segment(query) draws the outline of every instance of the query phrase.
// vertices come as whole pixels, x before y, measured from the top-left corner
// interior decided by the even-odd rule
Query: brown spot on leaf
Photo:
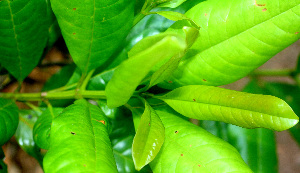
[[[174,83],[172,81],[168,81],[168,83]]]
[[[194,98],[193,101],[196,101]]]
[[[205,79],[201,79],[205,82],[208,80]]]
[[[73,35],[76,35],[76,33],[73,33]]]
[[[198,167],[201,167],[200,163],[199,165],[198,163]]]
[[[261,6],[259,7],[264,6],[267,4],[258,4],[256,1],[256,0],[255,1],[255,6]]]
[[[205,13],[204,16],[207,16],[207,13]]]
[[[76,8],[73,8],[73,10],[76,10]]]
[[[71,132],[72,135],[76,135],[76,133],[75,132]]]
[[[86,164],[82,165],[85,167],[86,167]]]
[[[180,155],[183,156],[183,154]]]
[[[267,8],[265,8],[261,10],[264,12],[267,11]]]
[[[97,121],[105,125],[105,121],[103,120],[95,120]]]
[[[175,133],[176,134],[179,132],[176,130]]]
[[[148,125],[150,126],[150,122]]]
[[[299,32],[295,32],[295,34],[299,34]]]
[[[192,147],[192,145],[189,146]]]

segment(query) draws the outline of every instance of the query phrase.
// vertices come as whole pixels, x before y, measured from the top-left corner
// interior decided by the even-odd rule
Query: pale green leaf
[[[252,94],[225,89],[211,86],[192,85],[178,88],[161,97],[156,97],[163,100],[175,110],[185,116],[196,119],[205,120],[223,121],[224,122],[229,123],[248,128],[256,128],[261,127],[279,131],[285,130],[292,127],[298,123],[299,119],[288,104],[282,100],[276,97],[267,95]]]
[[[111,145],[108,134],[108,122],[104,114],[100,108],[87,102],[86,100],[77,100],[74,104],[66,108],[60,115],[53,119],[51,128],[50,143],[50,147],[44,159],[43,165],[46,173],[67,172],[117,172],[116,164],[114,159]]]
[[[157,6],[162,7],[166,7],[175,8],[182,4],[184,2],[188,0],[155,0],[161,3]]]
[[[132,155],[136,170],[140,170],[154,159],[158,153],[160,149],[163,144],[165,135],[164,134],[164,127],[160,119],[156,113],[154,109],[153,110],[147,102],[145,104],[145,108],[144,112],[141,117],[137,131],[133,141],[132,148]]]
[[[133,24],[134,6],[134,1],[130,0],[121,0],[117,1],[113,0],[97,0],[99,1],[91,0],[84,1],[76,0],[51,0],[52,8],[56,16],[64,38],[73,60],[83,73],[85,73],[104,64],[118,47],[129,31]]]
[[[139,84],[146,76],[150,72],[152,68],[160,63],[164,62],[169,59],[176,54],[185,50],[186,46],[185,42],[180,36],[174,35],[167,35],[163,34],[161,35],[157,35],[145,38],[135,45],[129,54],[129,59],[123,62],[115,71],[105,90],[107,99],[108,107],[117,107],[122,105],[126,103],[130,98]]]
[[[172,172],[179,173],[187,172],[216,173],[230,172],[249,173],[253,173],[251,171],[242,159],[238,152],[234,147],[199,127],[172,114],[164,111],[156,110],[165,127],[165,141],[158,155],[150,164],[153,172],[158,173]]]
[[[0,98],[0,140],[0,146],[1,146],[7,142],[14,134],[18,126],[19,120],[18,112],[18,108],[14,101],[6,99]]]
[[[165,17],[166,18],[173,21],[186,20],[190,22],[192,26],[198,29],[200,29],[200,27],[190,18],[189,18],[183,14],[177,12],[171,11],[156,11],[158,12],[153,12],[155,13]]]
[[[176,70],[171,77],[164,81],[162,87],[172,89],[180,86],[200,84],[217,86],[231,83],[245,76],[271,58],[279,52],[298,40],[300,37],[300,0],[232,0],[210,0],[198,4],[188,11],[185,15],[195,21],[201,28],[199,32],[200,37],[187,53]],[[174,29],[172,26],[169,31],[179,30],[186,25],[183,21],[177,21]],[[172,84],[167,82],[172,80]]]
[[[47,13],[47,5],[45,0],[1,0],[0,4],[0,61],[1,65],[5,67],[17,80],[22,81],[33,69],[38,63],[41,57],[47,42],[48,36]]]

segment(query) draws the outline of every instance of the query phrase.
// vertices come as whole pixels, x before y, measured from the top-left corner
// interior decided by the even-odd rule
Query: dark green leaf
[[[49,26],[48,33],[48,38],[47,47],[50,48],[53,46],[53,45],[61,35],[61,33],[58,23],[54,14],[51,7],[50,0],[46,0],[48,8],[47,9],[47,13]]]
[[[277,97],[266,95],[251,94],[242,92],[234,91],[216,87],[200,85],[192,85],[188,86],[185,86],[174,90],[161,97],[156,97],[163,100],[176,111],[187,117],[203,120],[208,120],[221,121],[248,128],[256,128],[261,127],[279,131],[285,130],[290,128],[297,124],[299,120],[298,116],[293,111],[287,103]]]
[[[63,108],[54,108],[50,110],[48,109],[42,113],[42,114],[38,119],[34,125],[33,130],[33,138],[38,147],[47,150],[49,149],[50,141],[50,134],[51,126],[53,118],[57,117],[63,110]]]
[[[244,160],[255,173],[277,173],[277,162],[275,137],[274,132],[268,129],[264,129],[260,128],[256,129],[247,129],[239,127],[232,125],[228,125],[228,134],[229,138],[228,142],[232,144],[239,151],[241,155]]]
[[[192,19],[201,27],[199,35],[201,36],[188,52],[173,75],[164,82],[164,88],[172,89],[180,86],[200,84],[217,86],[231,83],[245,76],[250,72],[264,63],[276,54],[296,41],[300,38],[299,30],[300,26],[300,4],[299,0],[294,1],[284,0],[223,0],[210,0],[199,4],[194,7],[184,15]],[[177,21],[177,28],[171,28],[169,31],[177,30],[179,25],[185,26],[184,21]],[[171,84],[167,81],[174,81]]]
[[[156,110],[165,127],[165,141],[158,155],[150,164],[150,165],[154,173],[175,172],[192,172],[215,173],[228,172],[251,173],[252,171],[248,168],[235,148],[224,141],[216,137],[203,129],[172,114],[164,111],[160,111]]]
[[[15,135],[17,141],[21,148],[27,153],[33,157],[42,165],[42,161],[43,157],[40,151],[40,148],[38,147],[33,139],[33,127],[38,118],[41,114],[42,113],[37,111],[31,110],[20,110],[20,116],[19,114],[20,121],[17,129]]]
[[[4,164],[3,160],[5,156],[3,152],[2,148],[0,148],[0,173],[7,173],[7,167],[5,163]]]
[[[229,125],[223,122],[214,121],[202,120],[204,121],[200,121],[200,127],[201,127],[207,131],[220,138],[226,141],[228,141],[228,137],[227,126]]]
[[[52,8],[56,16],[64,38],[70,53],[74,61],[83,73],[86,73],[104,64],[117,48],[128,33],[132,26],[134,11],[134,1],[130,0],[109,1],[105,0],[94,1],[90,0],[83,2],[79,0],[67,0],[63,1],[57,0],[51,0]]]
[[[0,140],[0,146],[1,146],[7,142],[14,134],[18,126],[19,120],[18,112],[18,108],[15,103],[11,100],[0,98]]]
[[[132,50],[128,53],[130,58],[122,63],[115,71],[113,76],[105,89],[107,101],[109,107],[117,107],[122,105],[126,103],[130,98],[134,92],[136,88],[151,70],[156,65],[161,62],[169,59],[178,53],[183,51],[186,47],[185,43],[180,36],[174,35],[167,35],[163,34],[161,35],[157,35],[145,38],[135,45]]]
[[[158,153],[160,149],[163,144],[165,136],[164,133],[164,127],[160,119],[156,113],[150,106],[146,101],[145,103],[145,109],[143,114],[142,114],[140,122],[135,136],[133,141],[132,148],[132,154],[136,170],[140,170],[154,159]]]
[[[0,27],[1,31],[0,34],[0,63],[17,79],[21,81],[27,76],[38,63],[41,57],[47,41],[48,35],[47,31],[48,27],[46,22],[47,16],[47,6],[46,1],[36,0],[2,0],[0,4]]]
[[[108,122],[106,117],[100,108],[91,104],[84,100],[77,100],[74,104],[68,107],[57,117],[52,121],[50,141],[50,147],[44,159],[43,163],[45,172],[113,172],[117,172],[117,169],[112,150],[108,134]]]

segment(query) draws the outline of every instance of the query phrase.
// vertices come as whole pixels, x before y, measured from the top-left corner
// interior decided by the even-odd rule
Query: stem
[[[145,4],[140,13],[135,16],[133,23],[133,27],[147,15],[148,15],[148,14],[153,7],[151,6],[146,7],[148,8],[144,8],[146,4]]]
[[[51,92],[66,91],[67,90],[76,88],[77,84],[78,83],[76,83],[69,85],[65,86],[55,89],[49,91],[47,92]]]
[[[294,72],[294,70],[292,69],[277,69],[273,70],[267,69],[269,70],[258,70],[254,71],[248,75],[252,76],[292,76]]]
[[[0,97],[10,99],[14,99],[20,101],[42,101],[47,100],[66,99],[77,99],[81,98],[94,99],[105,99],[106,97],[105,95],[105,91],[91,91],[87,90],[85,91],[73,90],[68,90],[70,91],[55,92],[51,92],[31,93],[0,93]]]
[[[87,74],[87,75],[83,81],[80,87],[80,90],[84,91],[85,89],[86,91],[86,88],[90,79],[92,76],[95,70],[96,69],[92,70]]]
[[[42,112],[37,106],[36,106],[29,102],[25,102],[25,104],[33,110],[37,112],[43,113]]]

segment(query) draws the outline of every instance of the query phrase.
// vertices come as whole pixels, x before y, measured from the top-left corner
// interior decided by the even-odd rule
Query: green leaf
[[[146,101],[145,103],[145,110],[141,117],[141,119],[135,136],[133,141],[132,148],[132,156],[134,161],[135,167],[138,171],[142,169],[143,167],[149,163],[155,158],[164,142],[164,138],[165,136],[164,131],[164,127],[160,119],[154,110],[150,106]]]
[[[186,1],[188,0],[163,0],[163,3],[159,4],[159,7],[165,7],[176,8],[177,7]],[[162,1],[160,0],[155,0],[158,1]]]
[[[46,22],[47,16],[47,6],[46,1],[36,0],[2,0],[0,4],[0,51],[1,53],[0,58],[0,62],[17,80],[22,81],[32,70],[38,63],[41,57],[43,52],[46,45],[48,33],[47,31],[48,27]]]
[[[15,136],[16,139],[21,148],[27,153],[33,157],[42,165],[43,156],[40,151],[40,149],[36,144],[33,138],[33,127],[38,118],[41,114],[41,112],[36,111],[32,110],[28,110],[22,109],[24,110],[20,110],[19,115],[20,122],[16,131]]]
[[[236,149],[229,144],[199,127],[176,116],[168,112],[156,110],[165,127],[165,141],[158,155],[150,164],[150,165],[154,173],[175,172],[197,172],[210,173],[233,172],[239,172],[248,173],[252,172],[243,161]]]
[[[114,159],[110,141],[108,134],[108,124],[105,116],[101,109],[96,106],[91,104],[84,100],[77,100],[74,104],[68,107],[57,117],[52,121],[50,141],[50,147],[44,159],[43,165],[46,173],[57,172],[117,172],[117,168]]]
[[[56,16],[64,38],[70,53],[75,63],[84,74],[104,64],[117,48],[128,33],[132,26],[134,11],[134,1],[130,0],[109,1],[105,0],[94,1],[90,0],[83,2],[79,0],[67,0],[63,1],[57,0],[51,0],[52,8]]]
[[[48,8],[47,9],[47,15],[49,22],[48,20],[49,25],[48,32],[48,38],[47,47],[50,49],[61,35],[61,32],[58,23],[54,14],[51,7],[50,0],[46,0]]]
[[[178,68],[171,77],[165,80],[163,87],[170,89],[185,85],[192,85],[198,84],[218,86],[231,83],[245,76],[250,72],[264,63],[276,54],[296,41],[300,38],[299,30],[300,26],[300,0],[293,1],[285,0],[234,0],[209,0],[201,3],[195,6],[184,15],[195,21],[201,27],[199,35],[201,36],[188,52],[181,62]],[[179,21],[166,33],[180,29],[185,25],[184,21]],[[174,81],[171,84],[167,81]]]
[[[117,107],[122,105],[126,103],[130,98],[141,81],[142,81],[155,65],[169,59],[178,53],[183,51],[186,47],[185,43],[180,36],[174,35],[167,35],[163,34],[161,35],[157,35],[145,38],[133,47],[131,51],[128,53],[130,58],[122,63],[115,71],[113,76],[107,85],[105,90],[107,98],[107,102],[109,107]]]
[[[247,129],[239,127],[232,125],[228,125],[228,134],[229,138],[228,142],[232,144],[239,151],[241,155],[244,160],[252,170],[256,173],[277,173],[277,166],[276,145],[274,132],[268,129],[264,129],[260,128],[256,129]]]
[[[204,121],[200,121],[200,127],[201,127],[212,134],[226,141],[228,141],[228,134],[227,130],[228,128],[228,124],[224,123],[225,122],[212,121],[202,120]]]
[[[187,117],[203,120],[208,120],[221,121],[248,128],[256,128],[261,127],[279,131],[285,130],[292,127],[298,123],[299,119],[287,103],[277,97],[265,95],[259,95],[229,90],[210,86],[192,85],[175,89],[163,96],[158,98],[163,100],[176,111]]]
[[[153,12],[155,13],[165,17],[166,18],[170,20],[175,21],[186,20],[190,22],[192,26],[196,28],[196,29],[200,29],[200,28],[194,21],[183,14],[177,12],[171,11],[156,11],[158,12]]]
[[[3,173],[7,173],[7,167],[5,163],[4,164],[3,160],[5,156],[3,152],[2,148],[0,148],[0,172]]]
[[[0,146],[1,146],[7,142],[14,134],[18,126],[19,120],[18,112],[18,108],[15,103],[11,100],[0,98],[0,140]]]
[[[37,145],[39,147],[43,149],[48,150],[50,145],[50,134],[51,126],[53,118],[57,117],[63,110],[63,108],[54,108],[50,110],[48,109],[41,114],[41,115],[36,122],[33,127],[33,137],[34,141]]]

